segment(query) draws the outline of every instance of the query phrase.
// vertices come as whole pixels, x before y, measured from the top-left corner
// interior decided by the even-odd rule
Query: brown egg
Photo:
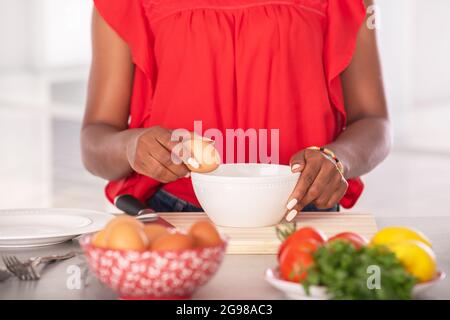
[[[220,165],[221,161],[219,153],[211,141],[203,140],[197,137],[195,138],[184,142],[185,146],[192,158],[193,158],[198,162],[199,166],[198,168],[193,167],[191,164],[187,163],[186,165],[191,171],[200,173],[204,173],[214,171]]]
[[[95,234],[92,239],[92,244],[97,247],[102,248],[107,248],[108,244],[108,233],[106,229],[103,229]]]
[[[159,224],[148,224],[144,226],[144,231],[151,245],[155,240],[161,236],[168,234],[169,232],[166,227],[163,226]]]
[[[140,221],[133,217],[126,215],[120,215],[111,220],[106,226],[105,229],[108,229],[112,227],[117,224],[128,223],[130,223],[137,226],[137,227],[144,228],[144,224]]]
[[[218,245],[222,244],[222,239],[220,235],[214,225],[207,221],[199,221],[194,223],[189,230],[189,234],[193,237],[195,242],[195,246],[200,247],[218,246]]]
[[[151,246],[151,249],[157,251],[185,250],[190,249],[194,247],[194,241],[191,236],[179,233],[170,233],[159,237],[155,240]]]
[[[120,223],[116,223],[108,228],[107,247],[111,249],[118,250],[131,250],[142,251],[147,249],[149,242],[143,228],[136,224],[127,222]]]

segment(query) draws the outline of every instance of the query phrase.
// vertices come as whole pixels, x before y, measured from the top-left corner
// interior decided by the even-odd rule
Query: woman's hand
[[[183,177],[187,177],[189,172],[188,168],[172,150],[181,142],[172,140],[172,131],[159,126],[155,126],[150,128],[139,131],[137,135],[132,136],[127,144],[126,151],[128,161],[132,169],[141,174],[152,178],[163,183],[171,182]]]
[[[288,212],[286,218],[289,221],[293,220],[298,213],[306,206],[311,203],[320,209],[325,209],[330,208],[338,204],[347,191],[348,184],[332,159],[330,159],[320,152],[315,150],[305,149],[294,155],[290,162],[291,167],[293,172],[301,172],[299,180],[294,190],[289,199],[287,206]]]

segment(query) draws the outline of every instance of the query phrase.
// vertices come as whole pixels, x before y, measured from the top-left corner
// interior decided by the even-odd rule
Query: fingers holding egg
[[[213,141],[200,136],[194,134],[192,139],[183,142],[183,146],[189,156],[186,161],[186,165],[191,171],[201,173],[205,173],[213,171],[218,168],[221,162],[220,155],[218,151],[214,146]]]

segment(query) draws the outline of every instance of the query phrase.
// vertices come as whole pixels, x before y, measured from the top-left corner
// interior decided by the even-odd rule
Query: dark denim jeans
[[[190,203],[178,198],[162,189],[160,189],[147,201],[147,205],[151,208],[157,212],[201,212],[204,210]],[[341,210],[338,204],[335,207],[327,209],[319,209],[311,204],[307,206],[301,211],[310,212],[337,212]]]
[[[196,206],[183,200],[178,198],[162,189],[160,189],[146,202],[149,207],[157,212],[201,212],[204,210]]]

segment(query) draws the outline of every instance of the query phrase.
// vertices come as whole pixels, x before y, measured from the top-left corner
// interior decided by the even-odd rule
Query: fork
[[[7,280],[9,277],[10,279],[11,273],[9,271],[2,268],[0,268],[0,282]]]
[[[55,255],[39,257],[31,258],[25,262],[21,262],[16,256],[2,256],[2,259],[7,269],[13,274],[21,280],[38,280],[41,276],[37,269],[38,266],[43,263],[48,263],[70,259],[78,254],[75,252],[71,252],[61,255]]]
[[[35,272],[33,274],[34,269],[29,268],[29,264],[19,261],[16,256],[2,256],[3,263],[4,263],[7,270],[17,277],[22,280],[32,280],[37,279],[37,276]]]

